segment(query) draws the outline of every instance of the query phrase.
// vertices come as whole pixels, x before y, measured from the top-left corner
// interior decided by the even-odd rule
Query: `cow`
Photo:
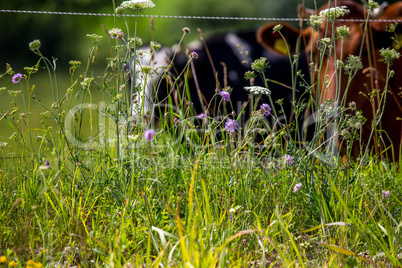
[[[275,119],[278,126],[284,126],[285,122],[289,124],[294,119],[292,101],[298,102],[300,98],[309,99],[305,89],[310,84],[307,60],[304,54],[299,57],[297,66],[293,69],[295,76],[298,71],[297,79],[292,82],[291,62],[288,56],[279,55],[265,48],[256,41],[257,30],[242,32],[232,32],[214,35],[206,40],[191,43],[188,47],[189,53],[181,53],[175,54],[175,50],[163,48],[154,54],[154,59],[147,59],[141,63],[146,65],[151,61],[152,66],[163,64],[171,66],[167,69],[160,69],[156,77],[150,82],[142,81],[141,88],[146,88],[145,93],[146,104],[142,104],[141,99],[145,96],[140,93],[136,96],[137,107],[150,107],[150,105],[166,101],[168,95],[178,102],[184,97],[186,103],[193,107],[196,115],[203,113],[213,117],[231,114],[238,121],[239,125],[244,125],[252,112],[249,94],[244,88],[250,85],[250,81],[246,80],[244,76],[246,72],[251,70],[251,65],[255,59],[266,58],[270,66],[265,73],[265,79],[267,79],[272,101],[266,96],[262,96],[259,103],[267,103],[273,106],[277,113]],[[217,92],[224,91],[230,88],[230,102],[221,103],[221,98]],[[258,76],[251,80],[252,85],[264,87],[263,77]],[[217,112],[217,106],[221,107],[225,104],[226,113],[222,115],[222,109]],[[189,66],[186,82],[183,75],[179,76]],[[185,86],[187,82],[189,97],[186,93]],[[284,100],[281,104],[277,104],[277,100]],[[186,65],[192,56],[190,66]],[[261,107],[255,103],[253,107]]]
[[[373,153],[391,161],[399,161],[401,154],[402,118],[402,59],[398,59],[398,54],[390,67],[395,73],[388,81],[386,86],[387,74],[387,64],[383,61],[380,50],[389,47],[399,51],[402,44],[398,40],[402,31],[400,24],[402,17],[402,3],[400,2],[384,7],[376,16],[375,20],[368,22],[366,32],[364,19],[369,15],[367,9],[358,3],[347,0],[331,1],[331,6],[325,5],[317,11],[317,16],[323,11],[328,11],[330,7],[335,9],[335,2],[338,7],[345,6],[350,12],[335,21],[325,20],[318,26],[299,29],[283,23],[280,32],[286,39],[292,53],[296,52],[296,44],[300,44],[300,50],[304,51],[309,61],[311,80],[314,89],[317,102],[326,103],[330,100],[344,107],[351,106],[347,113],[352,115],[352,108],[361,112],[367,121],[362,125],[360,140],[354,142],[348,155],[345,146],[346,142],[341,140],[341,152],[344,160],[361,157],[365,153]],[[275,48],[275,43],[283,38],[278,33],[273,31],[275,24],[266,24],[259,29],[257,35],[258,42],[268,50],[279,55],[285,55],[282,50]],[[349,26],[350,36],[346,38],[338,38],[334,30],[341,26]],[[394,32],[387,31],[391,22],[383,20],[400,20]],[[327,42],[326,51],[320,54],[325,45],[324,41]],[[348,82],[348,78],[351,74],[355,75],[352,80]],[[356,56],[362,60],[359,66]],[[353,67],[357,68],[353,71],[347,69]],[[362,19],[359,21],[352,21],[355,19]]]

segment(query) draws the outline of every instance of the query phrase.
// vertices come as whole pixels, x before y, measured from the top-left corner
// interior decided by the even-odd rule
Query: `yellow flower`
[[[13,260],[11,262],[10,261],[8,265],[10,266],[8,267],[16,267],[17,263]]]
[[[1,256],[0,259],[0,264],[6,263],[7,261],[7,257],[5,256]]]

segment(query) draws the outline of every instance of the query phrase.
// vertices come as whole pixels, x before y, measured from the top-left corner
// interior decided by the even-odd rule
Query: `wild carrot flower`
[[[287,165],[291,166],[293,163],[294,157],[291,156],[287,154],[286,153],[283,157],[285,165]]]
[[[324,19],[328,19],[333,22],[336,19],[340,17],[350,13],[350,12],[347,8],[347,6],[342,6],[340,7],[334,7],[330,8],[320,11],[320,13],[319,15]]]
[[[15,84],[19,83],[23,78],[23,75],[20,73],[15,74],[12,78],[12,82]]]
[[[388,190],[384,191],[384,190],[380,193],[382,193],[383,198],[385,198],[389,199],[390,193]]]
[[[109,34],[112,38],[121,39],[122,36],[124,36],[123,31],[121,29],[117,28],[113,28],[109,30]]]
[[[41,48],[41,44],[40,40],[37,39],[29,43],[29,46],[30,50],[34,51],[35,50],[39,50],[40,46]]]
[[[228,119],[225,124],[225,129],[230,132],[233,133],[234,131],[238,129],[238,122],[237,124],[236,120],[230,119]]]
[[[155,135],[155,131],[153,129],[149,129],[144,132],[144,136],[147,141],[151,141],[153,140]]]
[[[271,108],[269,104],[263,103],[262,105],[261,103],[260,109],[262,114],[266,116],[269,116],[271,112]]]
[[[221,91],[220,90],[219,95],[223,97],[222,98],[226,100],[226,101],[230,101],[230,93],[226,91]]]
[[[294,194],[295,193],[301,189],[302,185],[302,183],[299,183],[295,185],[293,189]]]
[[[133,0],[129,1],[124,1],[119,7],[125,10],[137,11],[141,11],[146,8],[152,8],[156,5],[150,0]]]
[[[268,89],[264,87],[256,86],[252,86],[248,87],[244,87],[245,90],[250,92],[250,94],[255,95],[270,95],[271,93],[272,92]]]

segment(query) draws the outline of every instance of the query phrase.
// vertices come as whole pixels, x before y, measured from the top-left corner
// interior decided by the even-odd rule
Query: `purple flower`
[[[12,82],[15,84],[18,83],[23,79],[23,75],[20,73],[15,74],[12,78]]]
[[[269,116],[271,113],[271,108],[269,104],[263,103],[262,105],[261,103],[260,110],[261,108],[261,113],[266,116]]]
[[[199,57],[197,52],[193,51],[192,51],[191,55],[195,58],[198,59],[198,57]]]
[[[147,141],[151,141],[153,140],[155,135],[155,131],[153,129],[149,129],[144,132],[144,136]]]
[[[177,117],[174,117],[173,122],[174,120],[174,125],[177,126],[177,125],[179,122],[179,121]]]
[[[115,39],[122,39],[124,35],[123,31],[119,31],[116,36]]]
[[[47,159],[46,166],[49,167],[50,167],[49,159],[48,161]]]
[[[283,157],[285,164],[286,165],[287,165],[291,166],[293,163],[294,157],[293,157],[289,155],[285,154]]]
[[[219,94],[220,95],[227,101],[230,101],[230,94],[228,92],[224,91],[220,91]]]
[[[198,116],[199,119],[206,117],[207,117],[207,115],[203,113],[200,113]]]
[[[295,185],[293,189],[294,193],[295,193],[301,189],[302,185],[302,183],[299,183]]]
[[[236,120],[230,119],[228,119],[225,124],[225,129],[230,132],[233,133],[234,131],[238,129],[238,122],[237,124]]]
[[[384,190],[380,193],[382,193],[383,198],[385,198],[389,199],[390,193],[388,190],[384,191]]]

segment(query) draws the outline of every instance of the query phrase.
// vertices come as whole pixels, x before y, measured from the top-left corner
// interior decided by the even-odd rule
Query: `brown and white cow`
[[[291,53],[295,53],[297,41],[299,40],[300,51],[306,53],[311,65],[311,80],[318,100],[322,102],[326,100],[337,100],[345,104],[355,102],[358,110],[362,111],[367,121],[363,126],[361,139],[364,145],[355,142],[352,148],[352,157],[358,157],[367,147],[367,143],[370,143],[368,149],[385,159],[399,161],[401,154],[402,122],[402,58],[394,61],[391,67],[395,72],[394,76],[390,79],[386,88],[387,65],[380,61],[380,49],[389,47],[393,47],[401,53],[402,41],[399,45],[398,38],[402,32],[402,2],[395,3],[384,8],[374,21],[369,21],[365,35],[364,36],[365,22],[359,21],[352,21],[348,19],[365,19],[368,15],[367,8],[355,2],[344,0],[336,2],[338,7],[345,5],[350,12],[334,22],[333,26],[331,22],[325,20],[318,29],[309,28],[303,29],[298,29],[285,24],[280,31],[287,41]],[[257,35],[258,41],[266,48],[280,54],[287,53],[280,47],[282,37],[277,32],[273,32],[274,24],[268,24],[260,28]],[[350,37],[343,39],[332,39],[335,48],[330,49],[330,53],[324,54],[320,59],[320,52],[318,48],[321,39],[326,37],[333,38],[333,29],[343,25],[350,28]],[[344,70],[335,72],[340,59],[345,64],[350,54],[360,56],[363,68],[358,71],[348,87],[348,76]],[[386,31],[391,22],[382,20],[400,20],[395,32]],[[322,10],[329,9],[327,4],[318,10],[317,15]],[[378,122],[372,136],[373,122]],[[332,1],[332,7],[336,1]]]

